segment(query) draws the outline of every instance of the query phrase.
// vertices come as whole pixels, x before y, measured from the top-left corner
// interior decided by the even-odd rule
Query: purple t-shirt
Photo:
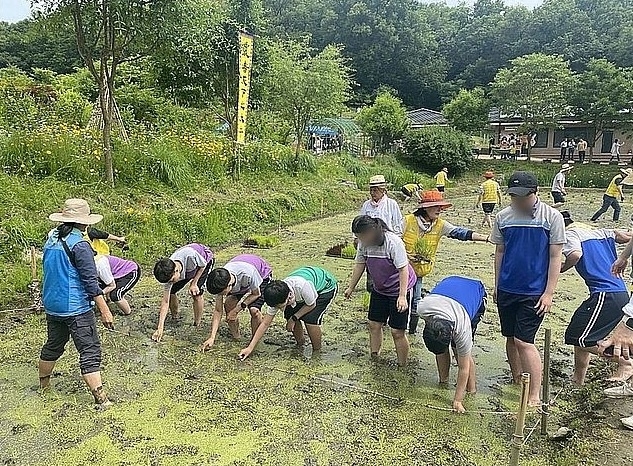
[[[385,296],[396,297],[399,295],[399,269],[407,266],[409,271],[408,290],[413,288],[417,280],[416,274],[409,262],[404,243],[401,238],[391,232],[385,232],[385,239],[382,245],[378,246],[366,246],[361,243],[359,243],[355,261],[366,265],[367,270],[371,275],[375,291]]]
[[[103,255],[95,256],[95,263],[99,279],[107,285],[118,279],[122,278],[131,273],[138,271],[138,266],[135,262],[109,255],[105,256]]]
[[[230,294],[240,294],[257,290],[261,286],[262,282],[272,275],[272,270],[270,265],[263,259],[255,255],[245,254],[234,257],[223,267],[236,277],[236,283]]]
[[[193,243],[180,248],[175,251],[170,257],[171,260],[180,262],[183,267],[179,280],[189,280],[195,276],[199,268],[204,268],[214,257],[212,251],[205,246],[197,243]],[[170,283],[166,283],[164,288],[170,289],[172,284]]]

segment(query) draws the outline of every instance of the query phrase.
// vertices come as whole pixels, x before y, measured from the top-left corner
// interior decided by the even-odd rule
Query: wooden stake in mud
[[[37,264],[36,249],[33,245],[32,247],[31,245],[30,254],[31,276],[32,282],[35,282],[37,279]]]
[[[521,392],[520,405],[514,433],[511,445],[511,453],[510,466],[518,466],[520,451],[523,443],[525,420],[527,408],[530,382],[530,373],[523,373],[521,380]]]
[[[543,373],[542,400],[541,410],[542,408],[541,425],[541,435],[547,435],[549,409],[550,395],[550,357],[551,335],[551,329],[546,327],[545,332],[544,350]]]

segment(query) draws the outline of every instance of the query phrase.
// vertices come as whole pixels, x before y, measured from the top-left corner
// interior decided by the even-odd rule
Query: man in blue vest
[[[475,365],[472,355],[473,342],[475,331],[485,311],[486,293],[483,283],[475,279],[458,276],[449,276],[440,281],[419,303],[417,310],[419,316],[426,321],[423,333],[423,339],[428,349],[436,355],[440,384],[448,383],[451,360],[448,346],[452,346],[458,361],[458,367],[457,386],[453,402],[453,409],[460,414],[465,412],[463,402],[466,392],[476,393],[476,382]]]

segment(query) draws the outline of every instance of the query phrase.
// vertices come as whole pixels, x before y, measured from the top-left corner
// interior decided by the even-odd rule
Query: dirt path
[[[279,316],[255,355],[243,364],[235,356],[248,341],[232,342],[223,323],[217,345],[206,355],[197,351],[208,330],[211,305],[207,304],[203,330],[192,329],[190,303],[183,301],[183,322],[168,322],[163,344],[151,343],[160,288],[147,273],[134,293],[135,313],[129,318],[118,317],[118,330],[131,336],[101,331],[104,347],[104,377],[117,405],[104,413],[94,412],[78,375],[76,353],[72,347],[58,364],[53,391],[41,397],[32,388],[36,381],[34,364],[46,330],[42,315],[4,317],[0,324],[0,464],[33,465],[261,465],[491,465],[504,464],[509,453],[513,416],[470,414],[462,417],[426,406],[450,407],[452,392],[437,388],[434,361],[417,337],[413,337],[410,367],[402,371],[393,366],[395,355],[390,337],[385,339],[384,363],[371,363],[367,355],[368,337],[360,290],[351,303],[339,298],[324,320],[324,352],[317,358],[308,349],[297,351]],[[574,438],[562,443],[548,442],[533,434],[523,454],[522,465],[631,464],[633,434],[620,429],[616,417],[633,411],[630,405],[602,403],[599,378],[606,369],[600,363],[591,370],[597,381],[578,393],[564,391],[553,411],[551,427],[554,431],[561,422],[575,429]],[[272,264],[277,278],[304,264],[320,265],[334,272],[344,286],[350,274],[352,262],[323,256],[328,247],[348,239],[352,213],[291,227],[278,248],[259,251]],[[465,401],[468,410],[516,410],[519,392],[509,384],[497,314],[491,305],[480,328],[475,354],[480,384],[479,394]],[[424,286],[428,287],[447,274],[472,275],[492,286],[492,246],[443,240],[436,269]],[[571,352],[562,342],[564,325],[587,291],[576,275],[562,277],[555,311],[546,322],[554,331],[554,393],[565,383],[571,368]],[[461,196],[445,217],[457,224],[475,226],[480,216],[471,209],[473,199]],[[571,195],[570,207],[585,217],[588,209],[585,195]],[[238,246],[218,251],[219,264],[242,251]],[[246,316],[241,316],[242,329],[248,326]],[[530,416],[528,426],[534,425],[538,417]],[[597,409],[599,418],[586,412]]]

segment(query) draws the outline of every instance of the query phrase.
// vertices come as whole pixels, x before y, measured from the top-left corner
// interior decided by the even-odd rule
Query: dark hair
[[[357,234],[361,234],[366,232],[371,229],[384,231],[391,231],[387,225],[382,219],[378,218],[374,218],[367,215],[360,215],[355,217],[352,223],[352,233]]]
[[[168,258],[161,258],[155,265],[153,271],[154,275],[158,282],[163,283],[168,283],[171,279],[174,273],[176,266],[175,262]]]
[[[570,225],[574,222],[569,211],[562,211],[561,213],[563,217],[565,224],[566,227]]]
[[[209,272],[207,279],[206,284],[207,289],[211,294],[216,295],[222,292],[229,284],[231,280],[231,274],[227,269],[223,268],[217,268]]]
[[[445,319],[435,317],[427,320],[423,331],[423,339],[425,344],[430,351],[435,354],[443,354],[447,352],[451,341],[454,324],[451,322]]]
[[[64,238],[68,236],[76,226],[76,224],[71,222],[66,222],[68,223],[64,223],[60,224],[57,228],[58,236],[60,238]]]
[[[274,307],[286,302],[290,293],[290,289],[288,285],[284,281],[280,280],[274,280],[269,283],[264,290],[263,294],[265,303],[269,306]]]

